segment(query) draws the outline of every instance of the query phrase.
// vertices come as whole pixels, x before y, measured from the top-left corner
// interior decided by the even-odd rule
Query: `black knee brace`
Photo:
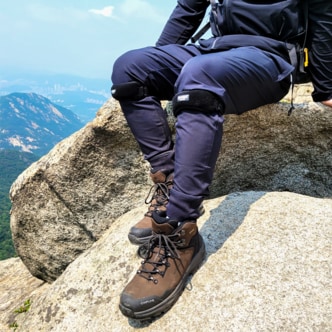
[[[133,82],[129,82],[120,84],[114,84],[111,89],[111,91],[112,97],[118,100],[138,100],[142,99],[147,96],[148,96],[148,91],[147,87],[140,83],[136,81],[131,81]]]
[[[189,110],[197,111],[203,113],[219,113],[224,114],[224,109],[223,104],[220,98],[215,94],[209,91],[205,90],[197,89],[193,89],[195,90],[183,91],[175,95],[172,101],[173,110],[174,116],[177,116],[181,111],[185,110]]]

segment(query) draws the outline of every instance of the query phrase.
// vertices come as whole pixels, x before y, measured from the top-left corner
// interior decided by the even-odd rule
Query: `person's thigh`
[[[175,86],[177,92],[179,92],[196,89],[201,89],[213,92],[220,96],[224,105],[225,113],[232,113],[239,114],[266,104],[277,102],[288,92],[289,86],[289,76],[293,69],[293,67],[280,57],[260,50],[254,47],[242,47],[226,51],[206,54],[190,59],[184,66]]]
[[[113,84],[121,84],[129,82],[138,82],[147,87],[149,94],[165,100],[170,99],[174,96],[174,85],[180,73],[182,68],[187,61],[196,56],[202,53],[193,45],[166,45],[159,47],[147,47],[130,51],[125,53],[116,60],[113,67],[112,78]]]

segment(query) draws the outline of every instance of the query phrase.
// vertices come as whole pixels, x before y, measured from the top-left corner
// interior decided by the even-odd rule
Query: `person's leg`
[[[145,319],[164,313],[173,305],[180,295],[190,274],[195,272],[203,260],[205,251],[204,242],[198,231],[196,222],[199,205],[207,194],[221,142],[223,113],[232,110],[245,111],[269,102],[277,101],[287,92],[284,84],[277,81],[287,74],[283,70],[286,65],[258,50],[247,49],[230,52],[209,54],[195,57],[189,60],[183,68],[176,84],[178,92],[173,100],[173,108],[177,118],[175,153],[174,184],[166,211],[152,213],[152,236],[149,241],[146,255],[137,273],[124,289],[120,298],[120,308],[123,314],[129,317]],[[236,100],[235,96],[243,96],[241,100]]]
[[[148,47],[141,49],[130,51],[118,58],[114,64],[112,76],[113,85],[111,90],[114,98],[118,99],[129,126],[135,137],[143,153],[146,160],[150,163],[151,167],[154,171],[163,170],[173,170],[174,166],[174,153],[173,144],[170,131],[166,117],[166,112],[161,108],[160,100],[171,100],[174,95],[174,85],[183,66],[190,58],[200,54],[197,48],[192,46],[168,45],[159,48],[155,47]]]
[[[151,165],[151,178],[154,183],[146,201],[149,207],[144,217],[131,228],[128,235],[130,242],[140,245],[147,241],[151,235],[151,217],[154,210],[165,211],[169,196],[169,192],[173,185],[174,155],[174,147],[165,112],[161,107],[160,100],[170,100],[174,95],[174,84],[184,64],[191,58],[201,53],[195,47],[191,46],[170,45],[159,48],[151,47],[130,51],[121,56],[115,63],[112,78],[113,83],[112,90],[113,97],[119,100],[122,110],[131,129],[146,159]]]
[[[208,194],[208,188],[212,180],[213,172],[219,151],[222,133],[222,113],[234,113],[239,114],[262,105],[279,101],[288,91],[289,85],[287,78],[293,67],[280,58],[252,47],[235,49],[225,52],[207,54],[193,58],[187,62],[176,83],[177,94],[173,101],[173,109],[177,115],[175,165],[174,177],[175,181],[167,208],[167,214],[170,218],[179,220],[196,219],[199,215],[198,210],[201,203]],[[222,112],[214,111],[218,106],[218,99]]]

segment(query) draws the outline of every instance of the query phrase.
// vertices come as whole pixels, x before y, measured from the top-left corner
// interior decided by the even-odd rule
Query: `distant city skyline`
[[[169,16],[176,4],[177,0],[77,0],[73,1],[63,0],[15,0],[15,1],[0,1],[0,38],[1,42],[0,63],[0,68],[24,72],[31,71],[39,73],[62,74],[70,74],[85,77],[110,79],[113,64],[117,57],[128,50],[154,44]]]

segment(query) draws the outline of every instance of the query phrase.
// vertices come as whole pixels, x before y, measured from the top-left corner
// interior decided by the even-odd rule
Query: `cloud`
[[[113,6],[108,6],[101,9],[90,9],[89,12],[94,14],[99,15],[106,17],[112,17],[113,12],[114,8]]]

